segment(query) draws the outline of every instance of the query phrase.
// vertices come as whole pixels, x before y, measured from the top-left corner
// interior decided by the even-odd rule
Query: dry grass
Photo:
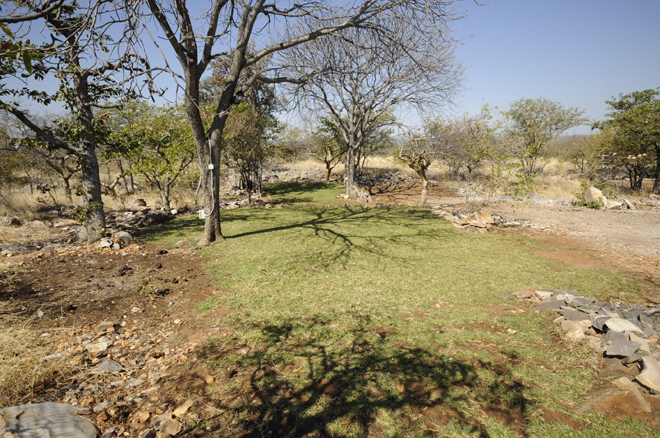
[[[45,241],[60,235],[60,230],[48,227],[44,228],[39,228],[27,225],[27,226],[16,227],[12,226],[4,226],[0,225],[0,244],[25,244],[37,241]]]
[[[579,180],[564,178],[566,177],[544,175],[536,178],[537,186],[537,192],[542,196],[550,196],[567,198],[571,199],[575,198],[573,194],[581,190],[581,185]]]
[[[54,353],[55,338],[60,336],[51,330],[51,335],[47,337],[42,337],[43,332],[29,329],[31,318],[20,322],[9,319],[6,315],[0,322],[0,408],[35,400],[35,394],[48,394],[49,391],[59,387],[79,368],[73,364],[70,358],[64,355],[48,359],[43,358]],[[4,314],[10,310],[0,310]]]

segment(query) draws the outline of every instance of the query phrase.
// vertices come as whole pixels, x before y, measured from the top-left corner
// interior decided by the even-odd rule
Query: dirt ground
[[[204,401],[208,394],[207,386],[231,380],[236,373],[211,375],[204,365],[204,347],[210,337],[221,337],[232,330],[225,322],[229,313],[221,308],[198,314],[194,309],[205,300],[221,292],[205,274],[202,265],[204,259],[192,249],[163,247],[140,243],[129,245],[121,250],[99,249],[92,246],[64,246],[52,252],[26,255],[16,259],[14,280],[8,285],[0,284],[0,320],[20,319],[33,315],[33,328],[52,338],[53,353],[71,354],[77,360],[82,374],[86,375],[103,360],[114,359],[124,367],[123,381],[116,376],[72,377],[58,388],[46,388],[38,401],[53,400],[94,408],[113,400],[112,404],[93,413],[92,418],[103,432],[113,427],[117,428],[113,436],[136,436],[147,429],[157,416],[188,405],[184,411],[193,422],[221,416]],[[542,241],[547,249],[539,250],[536,255],[587,268],[600,267],[634,276],[644,283],[646,301],[660,302],[660,211],[598,211],[565,207],[530,206],[514,212],[509,206],[499,205],[489,209],[492,213],[527,222],[529,226],[511,230]],[[372,191],[375,203],[415,205],[419,195],[418,188],[378,188]],[[459,208],[463,200],[437,187],[432,187],[429,200],[429,205]],[[98,324],[105,321],[111,323],[100,330],[115,342],[108,350],[97,353],[88,352],[86,346],[100,335]],[[185,426],[180,436],[199,436],[199,428]],[[229,430],[216,436],[238,436]],[[130,393],[138,394],[129,402],[124,403]]]
[[[562,205],[551,206],[532,204],[527,204],[522,207],[504,203],[495,204],[485,208],[490,213],[521,222],[524,226],[517,231],[531,238],[541,240],[548,248],[535,252],[538,256],[588,269],[603,268],[635,279],[640,282],[644,290],[640,298],[655,303],[660,303],[660,202],[644,206],[636,210],[598,210]],[[420,188],[413,186],[399,186],[394,188],[373,188],[372,192],[375,203],[407,205],[416,205],[419,200]],[[448,211],[465,209],[465,199],[441,187],[430,187],[427,207],[440,207]]]

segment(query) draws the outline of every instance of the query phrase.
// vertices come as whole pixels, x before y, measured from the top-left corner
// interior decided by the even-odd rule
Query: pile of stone
[[[494,227],[507,228],[514,228],[523,226],[522,222],[509,220],[501,216],[494,215],[482,210],[476,212],[468,215],[458,211],[454,211],[450,212],[443,210],[439,207],[435,207],[432,211],[436,214],[443,217],[457,227],[480,233],[485,233]]]
[[[167,437],[176,435],[181,432],[187,422],[200,420],[199,416],[189,411],[196,403],[196,398],[187,398],[186,394],[173,395],[169,391],[181,377],[175,370],[179,370],[184,366],[201,369],[195,374],[189,373],[188,378],[198,379],[200,383],[211,384],[215,379],[202,364],[197,364],[196,353],[201,346],[194,342],[182,344],[173,341],[184,322],[179,320],[163,322],[157,326],[146,327],[137,322],[131,324],[124,321],[105,321],[82,329],[69,332],[67,340],[53,346],[52,354],[41,359],[46,361],[53,357],[66,356],[81,367],[80,375],[69,385],[61,389],[58,399],[74,413],[87,413],[101,430],[105,438],[126,436],[147,437]],[[21,428],[6,415],[5,422],[15,430]],[[133,313],[141,313],[142,309],[135,306],[129,310]],[[71,435],[43,435],[48,436],[75,436]]]
[[[620,360],[622,364],[628,367],[637,367],[641,372],[635,377],[636,381],[652,393],[660,393],[660,347],[658,343],[660,339],[660,306],[651,308],[638,304],[624,304],[613,302],[600,302],[592,298],[579,296],[575,291],[564,291],[546,290],[517,293],[519,297],[541,299],[540,303],[531,310],[538,311],[552,311],[560,315],[553,321],[561,326],[566,339],[575,342],[586,341],[606,358],[615,358]]]
[[[623,199],[623,202],[616,201],[610,200],[603,195],[602,191],[592,186],[587,189],[584,194],[585,200],[588,203],[598,202],[602,204],[604,209],[619,209],[623,210],[627,209],[634,210],[636,209],[634,205],[631,201],[627,199]]]
[[[118,249],[131,242],[133,238],[131,234],[140,228],[169,221],[181,214],[186,213],[188,209],[157,209],[149,207],[141,200],[136,200],[130,210],[116,211],[106,211],[106,230],[110,236],[102,239],[96,244],[100,248],[109,248]],[[43,250],[48,251],[52,250],[56,247],[65,243],[72,244],[75,240],[75,236],[83,225],[70,218],[60,218],[50,222],[36,220],[23,224],[18,219],[11,217],[1,217],[0,223],[7,226],[22,227],[27,227],[35,229],[52,229],[60,231],[48,239],[36,241],[23,245],[10,244],[0,245],[0,256],[10,256]]]

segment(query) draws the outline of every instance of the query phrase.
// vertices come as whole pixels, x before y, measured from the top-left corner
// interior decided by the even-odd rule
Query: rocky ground
[[[50,346],[49,354],[40,359],[44,362],[66,356],[77,370],[56,388],[47,388],[35,402],[54,401],[86,409],[86,414],[105,437],[204,436],[205,424],[224,415],[220,407],[245,402],[238,393],[222,392],[220,403],[214,390],[242,377],[234,370],[211,370],[207,368],[206,345],[231,333],[227,311],[217,308],[201,314],[194,310],[206,299],[220,293],[201,267],[203,260],[189,242],[181,242],[175,247],[161,247],[131,241],[129,232],[143,225],[172,217],[171,212],[151,213],[138,209],[133,212],[114,212],[114,236],[97,244],[80,246],[69,242],[77,224],[60,225],[60,237],[49,242],[34,242],[3,249],[4,260],[12,260],[12,281],[0,286],[0,317],[5,321],[31,318],[31,325]],[[537,255],[586,267],[600,267],[641,276],[648,288],[647,304],[660,301],[658,246],[660,212],[637,201],[637,211],[595,211],[565,206],[529,206],[514,213],[508,207],[498,206],[490,212],[522,225],[511,231],[495,228],[494,232],[519,232],[544,241],[548,250]],[[620,330],[625,338],[607,339],[607,324],[596,325],[589,313],[580,309],[557,295],[534,298],[527,312],[543,297],[556,303],[548,310],[561,312],[570,324],[564,323],[567,332],[605,353],[602,366],[616,369],[625,379],[597,390],[585,404],[585,409],[600,409],[608,415],[633,415],[656,423],[660,405],[653,391],[660,389],[634,383],[640,374],[653,367],[643,357],[658,356],[656,332]],[[415,204],[419,190],[403,181],[398,185],[376,187],[372,192],[375,203]],[[461,206],[462,199],[438,187],[431,187],[430,205],[450,214]],[[636,347],[632,355],[607,355],[611,340],[623,349]],[[634,361],[621,362],[637,353],[640,336],[650,351]],[[601,316],[625,317],[615,303],[601,312]],[[225,431],[214,429],[217,436],[235,436],[229,423]],[[579,319],[566,310],[583,312]],[[586,303],[603,309],[606,303]],[[10,414],[0,415],[10,425]],[[654,312],[652,305],[645,312]]]

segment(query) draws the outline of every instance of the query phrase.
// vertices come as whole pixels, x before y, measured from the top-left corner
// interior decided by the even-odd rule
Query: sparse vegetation
[[[523,303],[497,296],[500,291],[533,288],[575,289],[584,294],[605,299],[638,291],[637,285],[601,270],[582,270],[566,265],[558,266],[530,254],[538,244],[514,235],[467,235],[426,210],[407,207],[365,208],[357,205],[329,208],[324,206],[342,187],[279,184],[271,187],[270,197],[286,202],[288,208],[235,210],[225,213],[226,242],[204,250],[219,287],[226,291],[216,299],[217,306],[230,307],[232,334],[209,346],[210,366],[218,372],[233,368],[254,376],[251,383],[217,389],[262,401],[227,408],[220,393],[215,404],[245,428],[297,433],[302,431],[362,437],[377,426],[392,435],[415,436],[428,427],[441,434],[479,430],[508,437],[523,432],[531,436],[562,436],[566,430],[554,434],[541,422],[530,421],[513,427],[479,415],[480,411],[497,408],[504,416],[534,418],[545,408],[570,417],[585,393],[598,379],[597,369],[590,363],[593,352],[585,345],[567,346],[549,326],[548,315],[525,312]],[[143,237],[171,243],[168,227],[197,234],[201,226],[192,219],[177,219],[177,223],[149,231]],[[418,414],[425,409],[441,412],[456,422],[434,426]],[[611,421],[600,418],[580,432],[588,436],[611,430]],[[206,312],[214,306],[208,299],[197,310]],[[506,334],[507,329],[517,330],[517,335]]]

